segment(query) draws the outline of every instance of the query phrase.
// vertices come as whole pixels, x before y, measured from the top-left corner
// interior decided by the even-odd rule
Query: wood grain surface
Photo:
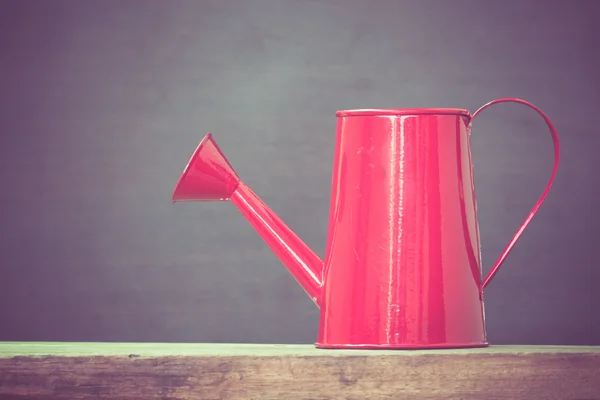
[[[0,399],[248,399],[450,399],[600,399],[600,347],[494,346],[484,349],[411,351],[320,350],[308,345],[188,344],[120,343],[32,343],[2,342],[0,346]]]

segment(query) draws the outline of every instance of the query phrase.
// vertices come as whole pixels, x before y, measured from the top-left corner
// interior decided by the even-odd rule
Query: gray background
[[[485,295],[488,329],[491,343],[600,344],[599,284],[598,219],[598,115],[600,100],[598,1],[370,0],[56,1],[0,1],[0,204],[0,340],[240,342],[313,343],[319,312],[233,206],[225,203],[169,204],[173,187],[200,138],[210,130],[242,178],[319,254],[323,256],[337,109],[381,107],[462,107],[474,110],[489,100],[504,96],[525,98],[543,109],[553,120],[562,138],[562,165],[552,192]],[[483,113],[474,124],[474,156],[484,260],[488,270],[546,185],[552,165],[552,142],[541,117],[521,105],[499,105]]]

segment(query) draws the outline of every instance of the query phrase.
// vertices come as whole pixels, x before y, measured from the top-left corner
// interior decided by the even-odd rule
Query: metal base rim
[[[484,348],[490,346],[488,342],[463,343],[450,343],[428,344],[340,344],[320,343],[318,342],[314,343],[314,347],[321,349],[371,350],[426,350],[439,349],[437,350],[450,349]]]

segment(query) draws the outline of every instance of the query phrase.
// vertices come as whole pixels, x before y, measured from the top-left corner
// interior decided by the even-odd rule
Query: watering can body
[[[557,170],[559,155],[558,138],[550,120],[535,106],[518,99],[501,99],[484,106],[473,115],[462,109],[379,109],[338,111],[326,253],[323,261],[299,239],[239,178],[209,134],[203,139],[183,173],[174,192],[172,201],[231,200],[286,266],[320,309],[320,322],[316,346],[321,348],[408,349],[487,347],[483,297],[483,288],[488,284],[547,195]],[[482,110],[496,102],[515,101],[536,109],[547,122],[553,136],[555,147],[555,164],[548,186],[488,275],[483,280],[470,138],[472,119]]]
[[[422,347],[439,346],[478,346],[487,344],[481,293],[482,272],[469,137],[470,115],[464,110],[435,110],[434,114],[419,110],[361,110],[336,113],[338,117],[327,249],[325,263],[319,336],[317,345],[321,347],[356,346]]]

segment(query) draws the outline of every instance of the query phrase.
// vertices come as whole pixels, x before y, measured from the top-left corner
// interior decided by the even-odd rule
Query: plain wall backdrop
[[[600,344],[600,265],[598,225],[599,172],[600,38],[597,1],[355,0],[178,0],[80,1],[0,0],[0,340],[218,342],[311,343],[317,338],[318,310],[240,214],[230,203],[170,204],[173,187],[201,137],[210,130],[244,181],[300,236],[323,257],[337,109],[389,107],[462,107],[473,110],[496,97],[521,97],[542,108],[555,123],[562,142],[562,164],[554,187],[538,214],[485,294],[488,331],[491,344]],[[552,143],[543,119],[525,106],[505,104],[484,111],[473,125],[473,148],[485,272],[492,264],[545,187],[552,165]]]

